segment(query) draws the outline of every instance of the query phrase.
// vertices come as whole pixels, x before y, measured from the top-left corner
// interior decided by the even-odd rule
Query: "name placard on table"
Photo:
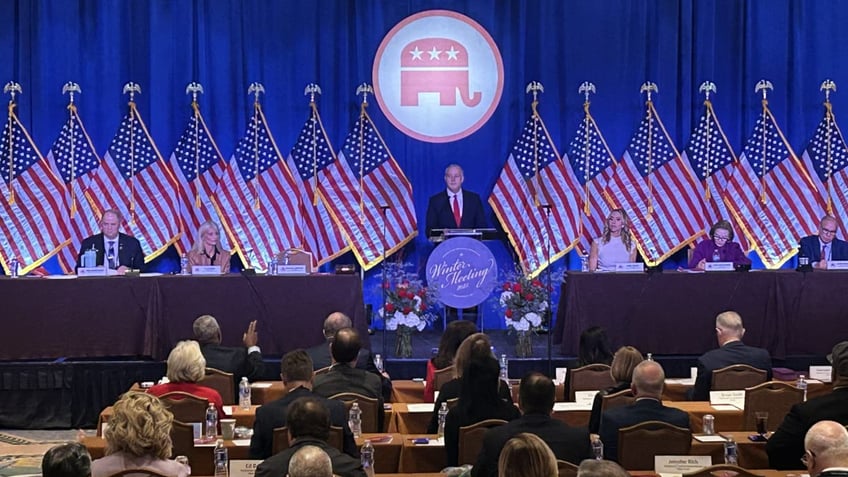
[[[848,261],[828,261],[827,264],[828,270],[848,270]]]
[[[255,475],[256,469],[262,460],[234,459],[229,461],[229,477],[252,477]]]
[[[191,275],[206,276],[216,276],[221,275],[221,266],[211,265],[202,266],[200,265],[195,265],[191,267]]]
[[[287,264],[285,265],[278,265],[276,271],[277,275],[288,276],[292,276],[307,275],[308,273],[305,264]]]
[[[625,262],[621,263],[616,263],[614,271],[618,273],[641,273],[645,272],[643,263],[633,262]]]
[[[827,383],[831,382],[832,370],[832,366],[809,366],[809,378]]]
[[[735,271],[734,264],[733,262],[706,262],[705,265],[705,271],[709,272],[726,271]]]
[[[108,268],[104,266],[100,266],[98,267],[81,267],[77,269],[77,276],[82,277],[99,277],[108,276]]]
[[[724,408],[718,406],[732,406],[740,410],[744,410],[745,396],[745,390],[725,390],[723,391],[710,391],[710,402],[711,406],[718,410],[725,410]]]
[[[712,461],[711,456],[707,455],[703,456],[664,456],[658,455],[654,457],[655,467],[655,472],[662,475],[670,474],[677,475],[693,472],[712,465]]]

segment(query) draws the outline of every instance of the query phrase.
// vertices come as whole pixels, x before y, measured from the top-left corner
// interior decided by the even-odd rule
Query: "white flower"
[[[534,313],[530,312],[532,313],[528,313],[521,319],[527,321],[534,327],[536,327],[540,325],[542,320],[540,316],[538,314]]]
[[[514,295],[513,292],[509,291],[505,291],[501,293],[500,298],[500,304],[501,306],[505,306],[507,305],[507,301],[511,299]]]
[[[539,310],[537,311],[544,311],[547,309],[548,305],[547,300],[544,300],[540,302],[538,306]]]
[[[520,318],[522,319],[517,321],[513,320],[508,320],[507,325],[512,327],[515,331],[526,331],[530,329],[530,323],[524,318]]]
[[[420,319],[417,315],[413,313],[410,313],[405,316],[404,322],[404,326],[405,325],[411,328],[417,328],[421,320]]]

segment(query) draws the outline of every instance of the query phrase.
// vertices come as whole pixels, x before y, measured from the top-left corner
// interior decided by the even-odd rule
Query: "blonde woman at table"
[[[500,455],[498,462],[498,477],[549,477],[558,475],[557,461],[555,455],[543,440],[534,434],[526,433],[521,433],[507,442]]]
[[[623,209],[613,209],[607,217],[602,235],[594,240],[591,246],[589,256],[589,271],[608,271],[615,270],[615,263],[636,262],[637,249],[631,238],[629,218]]]
[[[172,443],[170,433],[173,421],[173,416],[156,396],[139,392],[128,392],[113,406],[113,414],[104,432],[104,436],[106,443],[105,456],[92,462],[91,469],[91,477],[106,477],[128,469],[146,469],[165,475],[177,477],[188,477],[189,467],[168,459],[172,452]]]
[[[230,266],[230,251],[223,248],[220,239],[220,233],[218,225],[215,222],[207,221],[200,226],[197,233],[197,238],[191,249],[187,254],[190,268],[194,266],[208,266],[212,265],[221,267],[221,273],[225,273],[229,272]]]
[[[221,395],[214,389],[197,384],[205,375],[206,361],[196,341],[187,340],[178,342],[168,356],[166,376],[169,382],[152,386],[147,392],[156,396],[161,396],[167,393],[179,391],[191,394],[208,400],[210,404],[214,404],[218,412],[219,421],[227,418],[223,408],[223,401]]]
[[[588,429],[591,434],[598,434],[600,426],[602,397],[611,394],[630,389],[631,385],[633,371],[638,364],[644,359],[641,353],[635,348],[631,346],[623,346],[615,352],[610,369],[610,374],[616,385],[600,392],[595,395],[589,421]]]

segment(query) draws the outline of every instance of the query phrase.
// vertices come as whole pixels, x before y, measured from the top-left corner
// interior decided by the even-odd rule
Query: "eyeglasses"
[[[831,230],[831,229],[822,228],[821,230],[822,234],[825,234],[832,235],[836,233],[836,231],[835,229]]]
[[[802,462],[804,466],[809,467],[812,459],[815,459],[816,455],[813,451],[809,450],[805,450],[805,454],[801,457],[800,461]]]
[[[729,236],[722,236],[714,235],[713,238],[714,240],[719,241],[725,241],[729,240]]]

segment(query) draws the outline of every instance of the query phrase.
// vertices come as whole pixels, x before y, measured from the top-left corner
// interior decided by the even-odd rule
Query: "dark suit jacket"
[[[384,377],[379,371],[374,363],[374,355],[369,349],[361,348],[357,359],[356,368],[370,372],[378,376],[381,380],[382,397],[385,402],[391,401],[392,389],[392,385],[391,380]],[[332,364],[332,360],[329,349],[329,345],[326,342],[306,350],[313,362],[313,369],[316,370],[328,367]]]
[[[378,426],[380,430],[384,429],[384,411],[383,406],[384,402],[381,390],[381,381],[379,377],[362,369],[354,368],[344,364],[336,364],[326,373],[316,376],[313,381],[313,392],[317,394],[328,398],[339,393],[357,393],[369,397],[378,399]]]
[[[603,396],[616,393],[631,388],[631,383],[628,382],[622,383],[597,393],[594,398],[589,420],[588,431],[595,434],[599,432],[601,417],[602,400]]]
[[[208,343],[201,345],[201,351],[206,361],[206,366],[210,368],[215,368],[222,371],[232,373],[236,385],[240,381],[242,377],[247,377],[250,382],[254,381],[261,375],[263,368],[263,361],[261,353],[256,351],[248,353],[246,347],[230,347],[217,344]]]
[[[273,429],[286,426],[286,416],[288,405],[298,398],[305,397],[313,397],[322,401],[330,412],[330,421],[332,426],[342,427],[344,432],[343,447],[345,453],[355,457],[359,457],[359,453],[353,436],[348,424],[346,408],[343,402],[335,400],[330,400],[317,395],[305,388],[299,386],[282,398],[263,405],[257,408],[254,424],[254,431],[250,445],[250,458],[255,459],[265,459],[271,456],[273,447]]]
[[[331,459],[333,472],[335,474],[344,477],[365,477],[365,473],[358,458],[354,458],[342,452],[319,439],[303,437],[298,439],[293,442],[291,447],[265,460],[257,466],[255,476],[258,477],[283,477],[287,475],[289,462],[294,453],[302,447],[308,445],[312,445],[320,448],[326,452]]]
[[[141,248],[140,242],[134,237],[119,232],[118,241],[118,266],[124,266],[136,269],[142,269],[144,265],[144,255]],[[103,233],[99,233],[84,239],[80,246],[80,250],[78,254],[76,268],[81,267],[81,259],[83,252],[94,247],[97,253],[96,263],[98,267],[104,264],[104,259],[106,251]]]
[[[460,227],[457,228],[447,190],[441,192],[430,197],[427,210],[426,221],[426,230],[428,237],[433,229],[472,228],[486,228],[487,226],[482,202],[480,196],[475,193],[462,189],[462,198],[463,202]]]
[[[832,420],[848,426],[848,388],[834,389],[830,394],[814,398],[804,403],[797,404],[792,407],[775,433],[769,438],[766,448],[769,459],[769,467],[780,470],[803,469],[800,458],[804,453],[804,438],[811,425],[823,420]]]
[[[532,433],[543,439],[555,454],[557,459],[567,461],[578,465],[584,459],[591,458],[591,452],[588,431],[584,428],[573,428],[560,421],[553,419],[550,415],[534,414],[523,416],[504,425],[488,430],[484,437],[482,447],[471,473],[472,477],[498,477],[498,461],[501,451],[508,440],[521,433]]]
[[[676,408],[664,407],[661,402],[654,399],[640,399],[631,405],[613,408],[602,414],[599,434],[604,446],[604,455],[605,459],[617,461],[617,442],[619,429],[635,425],[644,422],[654,420],[665,422],[680,427],[689,429],[689,414]]]
[[[427,434],[436,434],[438,430],[438,413],[442,403],[459,397],[461,385],[461,379],[456,378],[443,385],[435,402],[433,411],[430,422],[427,429]],[[498,395],[504,401],[513,404],[512,396],[509,387],[502,379],[499,383]]]
[[[769,352],[765,349],[748,346],[741,341],[732,341],[717,349],[709,351],[698,359],[698,373],[691,397],[694,401],[708,401],[711,387],[713,371],[730,365],[743,364],[766,370],[768,381],[772,376],[772,362]]]
[[[809,258],[810,264],[821,261],[821,245],[818,235],[811,235],[800,239],[799,256],[805,256]],[[837,261],[848,260],[848,242],[834,238],[830,245],[832,247],[830,251],[831,259]]]

